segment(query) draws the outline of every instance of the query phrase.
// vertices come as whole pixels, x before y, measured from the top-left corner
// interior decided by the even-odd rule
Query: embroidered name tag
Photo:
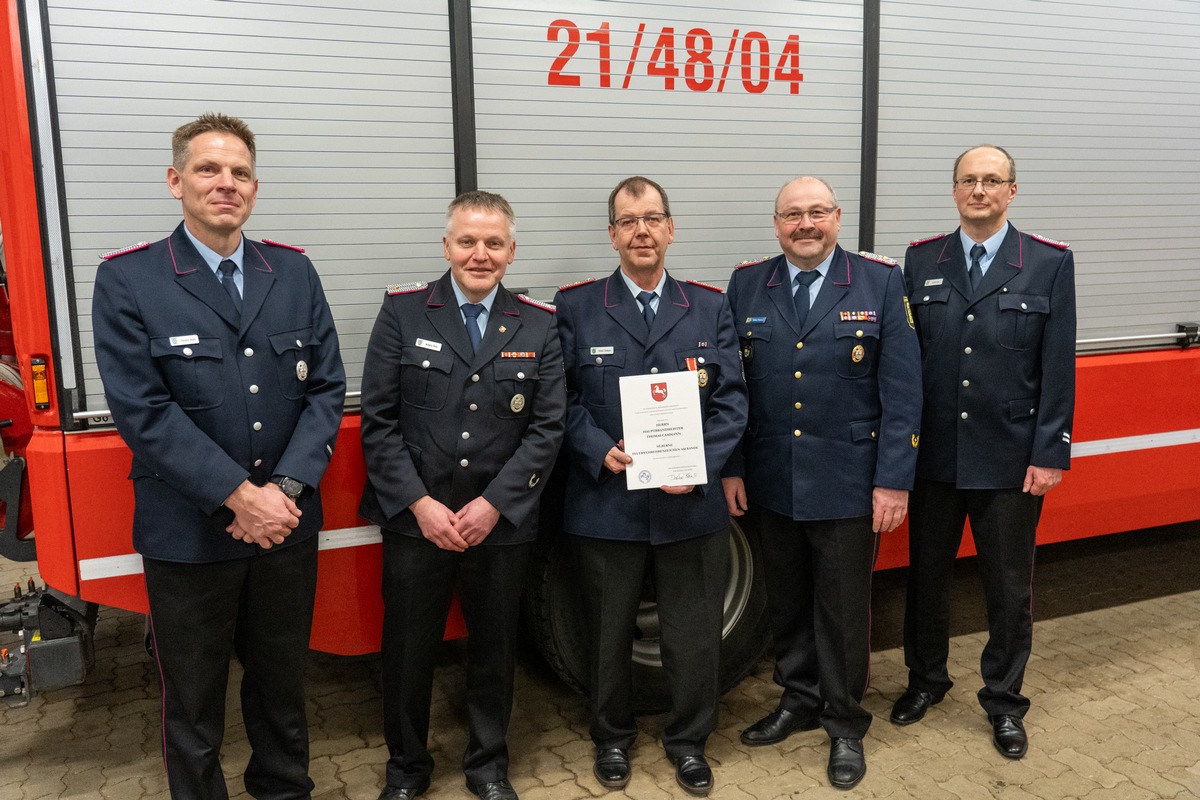
[[[181,346],[197,344],[199,343],[199,336],[194,334],[193,335],[177,336],[173,336],[168,339],[171,346]]]
[[[944,278],[935,278],[933,279],[927,279],[924,284],[925,287],[932,286],[938,286],[943,284]]]
[[[415,343],[417,347],[431,350],[436,352],[440,352],[442,348],[442,343],[426,340],[422,338],[418,338]]]
[[[614,346],[607,346],[605,347],[590,347],[590,355],[614,355]]]
[[[766,317],[746,317],[746,324],[765,324],[767,320]]]

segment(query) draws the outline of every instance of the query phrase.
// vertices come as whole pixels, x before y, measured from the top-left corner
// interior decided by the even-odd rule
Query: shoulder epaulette
[[[866,259],[880,263],[892,267],[897,266],[898,262],[896,260],[886,256],[865,251],[859,251],[857,254]]]
[[[934,241],[936,241],[949,235],[946,233],[942,233],[921,239],[911,241],[909,246],[915,247]]]
[[[763,263],[773,257],[771,256],[766,256],[757,259],[744,261],[737,265],[734,269],[738,270],[761,263]]]
[[[425,289],[430,285],[426,282],[411,282],[403,284],[391,284],[386,287],[387,295],[392,296],[417,292]]]
[[[292,250],[301,253],[306,253],[305,249],[297,246],[279,242],[269,239],[262,239],[262,243],[269,245]]]
[[[1055,240],[1035,234],[1029,234],[1032,239],[1059,249],[1064,250],[1069,249],[1069,243]]]
[[[566,291],[595,282],[597,278],[591,278],[564,285],[559,287],[559,291]]]
[[[100,257],[104,260],[108,260],[130,253],[145,249],[150,246],[150,242],[142,241],[142,242],[106,253]]]
[[[535,299],[523,294],[518,294],[517,297],[520,301],[532,306],[552,313],[556,313],[556,308],[553,304]]]
[[[685,280],[686,283],[715,292],[723,294],[724,290],[717,286],[698,281],[692,280]]]

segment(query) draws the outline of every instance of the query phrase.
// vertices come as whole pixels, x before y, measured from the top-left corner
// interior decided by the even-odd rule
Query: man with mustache
[[[841,212],[832,187],[820,178],[800,177],[784,185],[775,201],[774,228],[783,254],[736,269],[727,293],[739,334],[751,408],[746,435],[725,469],[724,490],[730,515],[747,517],[761,538],[776,660],[775,679],[784,692],[776,709],[741,733],[741,741],[750,747],[779,743],[795,732],[824,727],[832,741],[827,772],[831,785],[848,790],[862,780],[866,767],[862,741],[872,717],[860,704],[869,677],[869,616],[871,577],[881,533],[895,529],[904,519],[915,470],[921,403],[918,344],[906,304],[903,276],[892,260],[866,253],[849,254],[837,244]]]

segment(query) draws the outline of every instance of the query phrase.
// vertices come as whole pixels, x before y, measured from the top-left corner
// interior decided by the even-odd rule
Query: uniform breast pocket
[[[292,400],[302,397],[306,392],[312,359],[319,341],[315,339],[311,328],[302,328],[267,335],[274,354],[280,391],[285,398]]]
[[[676,352],[676,369],[680,371],[693,371],[696,375],[702,400],[707,396],[719,376],[719,366],[716,349],[710,347],[684,349]]]
[[[619,405],[620,400],[619,387],[619,379],[624,372],[626,359],[626,348],[600,347],[583,347],[578,350],[577,357],[580,393],[584,404],[595,407],[607,407]]]
[[[997,338],[1002,347],[1013,350],[1026,350],[1036,346],[1040,341],[1045,324],[1050,312],[1050,300],[1049,296],[1011,293],[999,294],[999,312],[997,320]]]
[[[494,364],[495,389],[494,412],[497,418],[512,419],[528,417],[535,398],[538,384],[538,362],[534,360],[500,360]]]
[[[220,406],[224,397],[224,383],[222,379],[222,351],[220,338],[201,338],[188,345],[171,345],[169,337],[150,339],[151,354],[155,359],[173,399],[185,410],[202,410]]]
[[[834,333],[835,337],[834,352],[837,374],[843,378],[854,379],[866,377],[875,374],[877,370],[880,331],[879,324],[862,321],[835,322]]]
[[[745,325],[738,330],[742,362],[745,378],[749,380],[761,380],[768,377],[769,369],[767,354],[768,345],[772,337],[772,325],[758,324],[753,326]]]
[[[439,411],[445,406],[448,395],[453,358],[451,352],[446,348],[439,352],[413,346],[402,348],[401,358],[400,387],[401,397],[404,404],[425,410]]]
[[[922,341],[931,344],[939,338],[945,325],[947,314],[947,307],[951,289],[949,284],[935,287],[926,287],[915,291],[910,298],[910,306],[921,335]]]

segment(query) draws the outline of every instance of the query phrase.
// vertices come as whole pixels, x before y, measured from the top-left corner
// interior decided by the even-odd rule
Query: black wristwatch
[[[272,482],[278,485],[282,492],[295,503],[306,488],[305,484],[290,477],[284,476],[277,476],[272,478]]]

